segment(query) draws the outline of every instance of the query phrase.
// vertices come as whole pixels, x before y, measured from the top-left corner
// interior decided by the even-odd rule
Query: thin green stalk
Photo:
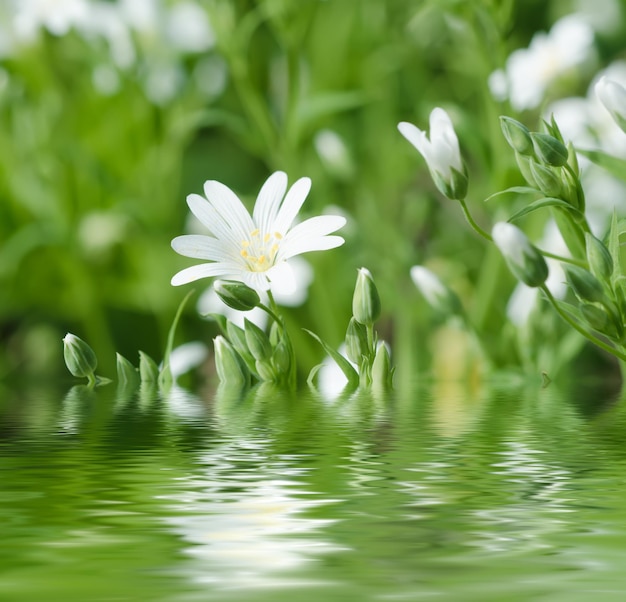
[[[458,200],[461,206],[467,221],[472,228],[481,236],[490,242],[493,242],[491,235],[480,227],[475,221],[470,213],[468,208],[464,200]]]
[[[615,348],[609,345],[584,329],[562,310],[546,285],[545,284],[540,287],[549,301],[561,317],[565,321],[582,335],[596,345],[621,360],[626,362],[626,355]]]

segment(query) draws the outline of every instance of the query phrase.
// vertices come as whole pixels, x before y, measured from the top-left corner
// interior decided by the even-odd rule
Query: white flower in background
[[[515,50],[509,57],[504,71],[497,71],[489,78],[489,85],[495,98],[502,99],[508,97],[514,109],[519,110],[536,108],[543,101],[547,89],[554,80],[571,70],[581,65],[593,55],[594,32],[588,22],[579,15],[573,14],[556,21],[548,34],[540,32],[533,37],[528,48]]]
[[[176,4],[169,10],[166,21],[166,37],[173,46],[183,52],[197,53],[205,51],[214,46],[215,42],[215,37],[210,25],[206,12],[196,3],[184,1]]]
[[[553,116],[566,140],[570,140],[577,149],[597,149],[617,157],[626,158],[626,133],[619,128],[611,114],[599,99],[596,92],[598,83],[603,77],[622,86],[626,85],[626,61],[616,61],[599,73],[590,85],[586,97],[565,98],[550,104],[543,116],[549,120]],[[587,216],[593,231],[601,238],[604,234],[609,220],[615,207],[622,212],[626,207],[626,187],[623,181],[617,178],[601,167],[593,163],[583,155],[579,153],[578,160],[582,170],[581,179],[586,196]]]
[[[295,278],[288,262],[292,258],[305,252],[332,249],[344,243],[343,237],[329,235],[345,225],[346,219],[340,216],[316,216],[296,225],[293,223],[310,189],[311,183],[310,178],[300,178],[287,192],[287,175],[282,172],[275,172],[267,180],[259,193],[251,216],[238,197],[226,186],[216,181],[207,181],[204,186],[206,199],[196,194],[188,195],[187,202],[192,212],[210,231],[209,235],[190,234],[177,237],[171,242],[174,250],[184,256],[206,260],[209,262],[187,268],[177,273],[172,279],[172,284],[176,286],[207,277],[218,277],[241,281],[258,291],[266,291],[277,276],[283,278],[291,290],[296,288]]]
[[[343,139],[335,132],[329,129],[322,129],[315,135],[314,142],[315,148],[320,159],[328,171],[332,174],[341,178],[350,176],[354,170],[354,165],[349,151]]]
[[[514,325],[521,327],[527,323],[529,317],[539,298],[539,292],[537,288],[530,287],[519,281],[507,304],[506,312],[509,319]],[[571,255],[554,220],[550,220],[546,224],[543,236],[539,244],[542,249],[566,257]],[[560,261],[546,257],[549,273],[545,284],[556,299],[564,299],[567,288],[565,274]]]
[[[447,289],[438,277],[431,271],[423,266],[415,265],[410,270],[411,277],[414,283],[428,303],[435,308],[439,308],[445,301],[447,297]]]
[[[626,122],[626,89],[616,81],[610,79],[606,76],[602,76],[595,85],[595,90],[598,97],[604,106],[611,115],[617,124],[623,129]]]
[[[74,27],[81,24],[87,16],[89,9],[89,3],[85,0],[20,0],[17,6],[17,10],[13,22],[13,30],[18,39],[28,42],[34,39],[42,27],[54,35],[61,36],[65,35]]]
[[[464,198],[467,187],[467,178],[464,174],[465,170],[461,156],[458,139],[451,120],[447,112],[439,107],[435,107],[430,114],[430,136],[411,123],[401,121],[398,125],[398,130],[420,153],[425,159],[434,181],[442,193],[449,198],[456,199]]]
[[[611,34],[619,30],[623,23],[622,9],[619,0],[577,0],[574,4],[575,12],[585,19],[593,29],[607,34]]]
[[[199,341],[193,341],[180,345],[172,350],[169,357],[169,366],[174,382],[181,376],[202,364],[208,356],[208,347],[203,343]]]

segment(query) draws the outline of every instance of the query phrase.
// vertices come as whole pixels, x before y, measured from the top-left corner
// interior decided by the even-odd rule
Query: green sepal
[[[548,207],[558,207],[568,211],[577,216],[584,217],[583,214],[567,202],[561,199],[552,197],[544,197],[537,200],[524,207],[512,215],[507,221],[511,222],[540,209]]]

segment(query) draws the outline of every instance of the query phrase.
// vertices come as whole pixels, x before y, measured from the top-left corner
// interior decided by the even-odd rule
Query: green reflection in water
[[[369,393],[328,400],[306,390],[292,396],[264,386],[243,397],[226,389],[195,395],[178,388],[163,396],[148,388],[132,394],[109,387],[92,391],[80,386],[62,393],[49,389],[12,392],[0,405],[0,513],[3,523],[3,544],[0,548],[0,600],[319,600],[523,600],[621,600],[626,584],[622,569],[626,560],[625,414],[623,403],[597,388],[577,386],[566,392],[550,387],[501,385],[472,391],[449,382],[415,387],[410,395],[382,397]]]

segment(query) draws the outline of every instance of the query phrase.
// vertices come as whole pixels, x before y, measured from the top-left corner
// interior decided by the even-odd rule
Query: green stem
[[[541,254],[547,257],[563,262],[578,266],[582,268],[587,269],[588,265],[586,261],[573,258],[564,257],[541,249],[537,249]]]
[[[540,287],[557,312],[565,321],[582,335],[597,346],[623,361],[626,361],[626,355],[593,335],[578,324],[560,308],[560,307],[550,291],[544,284]]]
[[[461,206],[467,221],[472,228],[481,236],[487,240],[491,242],[493,241],[491,235],[480,227],[475,221],[471,215],[467,206],[464,200],[458,200]]]

